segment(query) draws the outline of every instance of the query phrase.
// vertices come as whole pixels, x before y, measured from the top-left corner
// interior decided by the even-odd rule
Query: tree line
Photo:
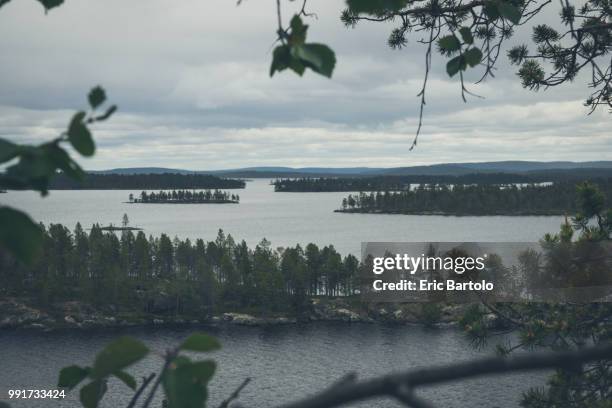
[[[151,190],[166,189],[210,189],[214,188],[233,189],[245,188],[246,183],[242,180],[223,178],[207,174],[186,174],[174,173],[152,174],[107,174],[89,173],[84,177],[80,179],[74,179],[63,173],[59,173],[49,181],[49,189],[60,190],[98,189],[102,190],[111,189],[147,189]]]
[[[133,194],[129,194],[129,201],[132,203],[239,203],[240,199],[239,195],[216,189],[215,191],[209,190],[198,191],[184,190],[160,191],[157,193],[153,192],[149,193],[142,191],[139,197],[135,198]]]
[[[220,229],[216,239],[211,241],[171,238],[164,233],[157,237],[147,236],[142,232],[125,231],[120,234],[102,231],[99,225],[94,225],[88,233],[79,223],[72,232],[61,224],[52,224],[45,228],[42,254],[30,266],[18,262],[6,252],[0,252],[0,279],[3,283],[1,291],[6,295],[31,297],[42,305],[50,305],[55,302],[76,300],[90,302],[97,306],[114,306],[120,309],[148,313],[173,314],[177,313],[202,316],[224,311],[250,311],[260,313],[294,313],[298,315],[306,311],[312,296],[355,295],[360,261],[353,255],[341,256],[332,245],[320,248],[311,242],[304,249],[300,246],[273,249],[269,241],[264,239],[252,249],[243,241],[238,243]]]
[[[550,182],[572,181],[577,182],[582,180],[606,177],[612,177],[612,169],[587,168],[579,169],[540,170],[521,173],[474,173],[459,175],[394,175],[339,177],[308,177],[278,178],[272,181],[276,192],[333,192],[344,191],[348,192],[361,191],[399,191],[409,189],[411,185],[426,184],[460,184],[467,185],[472,184],[497,185],[512,184],[516,183],[527,184]]]
[[[344,198],[338,212],[420,214],[463,215],[559,215],[575,213],[577,206],[576,184],[569,182],[561,182],[548,185],[469,185],[419,185],[416,189],[397,192],[391,191],[351,194]],[[606,197],[612,197],[612,179],[600,179],[593,181]]]

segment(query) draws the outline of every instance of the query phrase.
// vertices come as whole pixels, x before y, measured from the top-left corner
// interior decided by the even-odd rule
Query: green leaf
[[[327,46],[323,44],[312,43],[308,44],[304,44],[300,46],[294,47],[294,55],[300,59],[305,65],[314,71],[329,78],[332,76],[336,61],[335,53]]]
[[[100,379],[113,374],[131,365],[145,357],[148,353],[148,348],[141,342],[129,337],[121,337],[111,343],[97,355],[95,361],[91,375],[93,378]]]
[[[497,8],[501,16],[515,24],[519,23],[522,15],[520,9],[514,5],[507,1],[501,1],[497,4]]]
[[[291,52],[289,46],[285,45],[281,45],[276,47],[273,52],[273,56],[272,63],[270,69],[270,76],[272,77],[276,71],[280,72],[284,70],[290,66],[291,60]]]
[[[75,365],[62,368],[59,378],[58,385],[59,388],[67,388],[70,390],[77,386],[80,382],[86,378],[91,368],[86,367],[82,367]]]
[[[301,19],[298,15],[294,15],[290,23],[291,31],[288,41],[289,45],[293,46],[294,45],[304,44],[306,37],[306,33],[309,25],[304,25]]]
[[[137,383],[133,376],[123,371],[118,371],[112,374],[120,380],[129,387],[134,390],[136,389]]]
[[[64,0],[38,0],[43,6],[45,9],[45,11],[47,11],[51,9],[60,6],[62,3],[63,5]]]
[[[278,46],[274,49],[272,64],[270,68],[270,76],[273,76],[275,72],[279,72],[289,68],[301,76],[307,67],[318,73],[327,77],[331,77],[336,63],[335,53],[326,45],[314,43],[309,44],[301,44],[292,46],[284,45]]]
[[[107,391],[107,386],[105,380],[97,380],[92,382],[81,388],[80,393],[80,401],[84,408],[96,408],[99,402]]]
[[[85,116],[85,112],[78,112],[73,116],[68,129],[68,138],[70,142],[77,151],[84,156],[92,156],[95,152],[95,145],[90,132],[86,125],[83,122]]]
[[[7,174],[27,179],[45,178],[53,176],[56,168],[50,159],[44,147],[36,147],[27,151],[21,151],[21,157],[17,163],[7,168]]]
[[[31,263],[39,253],[42,245],[43,237],[42,231],[38,225],[32,221],[32,219],[23,212],[7,207],[0,207],[0,244],[11,252],[16,258],[25,263]]]
[[[221,348],[221,346],[217,339],[211,336],[204,334],[199,333],[195,333],[188,337],[183,343],[180,348],[184,350],[203,352],[207,352],[217,350]]]
[[[203,384],[208,383],[213,377],[216,370],[216,363],[211,360],[201,361],[192,363],[188,370],[193,379]]]
[[[207,384],[215,373],[215,363],[211,361],[207,361],[192,363],[187,357],[178,357],[164,374],[162,381],[169,408],[199,408],[203,407],[208,394],[207,389]]]
[[[467,50],[464,54],[465,59],[467,63],[470,67],[473,67],[477,65],[481,62],[483,55],[480,49],[476,47],[471,47],[471,48]]]
[[[85,173],[81,167],[71,158],[65,150],[53,142],[52,144],[46,145],[45,148],[48,158],[54,163],[56,167],[60,169],[68,176],[72,178],[77,180],[81,180],[85,177]]]
[[[107,120],[110,116],[114,114],[117,109],[117,106],[115,105],[111,105],[106,111],[106,112],[101,115],[98,116],[94,119],[97,121],[102,121]]]
[[[22,153],[21,157],[17,163],[11,166],[6,169],[5,177],[2,183],[3,187],[18,189],[30,189],[38,191],[45,195],[47,194],[48,185],[50,178],[54,175],[56,167],[51,161],[49,157],[42,152],[43,148],[35,147],[35,153]]]
[[[451,77],[458,73],[460,70],[463,71],[466,69],[467,65],[464,57],[462,55],[454,58],[449,61],[446,68],[448,75]]]
[[[88,99],[89,103],[93,110],[94,109],[95,109],[105,102],[106,98],[106,94],[104,90],[104,89],[99,86],[93,88],[88,95]]]
[[[53,164],[42,146],[36,146],[20,145],[19,150],[20,159],[16,163],[7,167],[4,174],[0,173],[0,185],[2,188],[17,189],[30,189],[39,191],[44,195],[46,194],[49,178],[55,174],[55,165]]]
[[[444,51],[449,53],[457,51],[460,49],[461,45],[460,41],[453,35],[449,35],[443,37],[438,40],[438,45],[440,49]]]
[[[0,164],[5,162],[11,160],[17,156],[20,152],[20,146],[13,143],[4,139],[0,139]]]
[[[356,13],[378,14],[380,13],[398,11],[405,7],[410,2],[407,0],[347,0],[346,2],[350,11]]]
[[[464,42],[464,43],[468,44],[472,44],[474,39],[473,40],[473,36],[469,28],[467,27],[461,27],[459,30],[459,31]]]
[[[306,67],[300,59],[296,58],[291,58],[289,66],[289,68],[295,72],[299,75],[302,76],[305,71]]]

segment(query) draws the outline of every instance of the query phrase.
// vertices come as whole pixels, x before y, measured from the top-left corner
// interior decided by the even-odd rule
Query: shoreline
[[[125,204],[239,204],[239,201],[225,200],[218,201],[151,201],[144,202],[140,201],[132,201],[122,202]]]
[[[462,313],[466,308],[462,305],[440,305],[439,314],[433,319],[424,312],[423,304],[395,304],[361,305],[357,308],[349,306],[344,299],[325,300],[313,299],[310,311],[299,318],[288,314],[280,314],[273,316],[266,316],[237,312],[221,312],[211,316],[181,315],[159,315],[134,312],[101,310],[80,302],[64,302],[55,307],[43,310],[29,305],[24,299],[9,298],[0,301],[0,333],[9,330],[34,330],[46,332],[67,329],[87,330],[92,329],[140,327],[158,327],[216,325],[235,325],[257,327],[266,327],[284,325],[308,324],[318,322],[358,323],[404,325],[414,325],[438,327],[456,326]]]
[[[561,216],[566,215],[562,212],[554,213],[556,212],[534,212],[526,211],[522,212],[506,213],[501,212],[497,213],[453,213],[438,211],[416,211],[412,212],[408,211],[380,211],[370,210],[366,211],[356,210],[349,210],[335,209],[334,213],[361,214],[395,215],[433,216],[458,217],[503,216],[513,217],[522,216],[545,216],[549,217],[556,216]]]

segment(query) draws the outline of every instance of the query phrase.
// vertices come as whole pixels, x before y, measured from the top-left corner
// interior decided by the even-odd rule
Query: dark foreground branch
[[[340,406],[351,402],[384,396],[395,398],[407,404],[423,406],[424,402],[420,401],[415,403],[411,393],[418,386],[435,384],[490,374],[498,374],[518,371],[561,368],[572,369],[578,368],[583,364],[599,360],[612,359],[612,343],[604,345],[580,349],[575,351],[531,353],[517,356],[511,358],[493,357],[438,367],[418,369],[396,374],[391,374],[363,381],[344,381],[337,383],[326,390],[318,394],[299,401],[283,405],[282,408],[323,408]]]
[[[140,397],[146,388],[156,375],[155,373],[151,373],[148,377],[143,377],[143,382],[134,395],[129,404],[126,408],[133,408]]]
[[[228,408],[231,402],[239,397],[240,392],[248,385],[251,380],[250,378],[246,378],[236,390],[225,400],[220,404],[218,408]]]

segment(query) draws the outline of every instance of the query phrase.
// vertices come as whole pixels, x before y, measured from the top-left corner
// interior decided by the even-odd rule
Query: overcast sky
[[[69,0],[46,16],[36,0],[14,0],[0,10],[0,137],[20,142],[38,142],[55,136],[64,129],[73,111],[85,107],[87,91],[97,83],[105,87],[112,102],[119,104],[120,112],[109,121],[94,128],[98,149],[94,158],[79,160],[88,169],[153,166],[193,169],[217,169],[256,166],[394,167],[436,163],[505,160],[612,160],[611,115],[604,109],[589,116],[582,104],[589,90],[583,77],[570,86],[536,93],[522,89],[513,69],[504,61],[495,79],[469,89],[486,98],[472,98],[464,105],[457,80],[446,77],[443,57],[433,56],[438,66],[431,76],[423,132],[417,150],[409,152],[417,121],[419,91],[424,71],[424,49],[415,42],[421,37],[412,35],[409,48],[396,52],[385,47],[390,25],[364,22],[351,31],[339,22],[342,0],[310,0],[310,8],[319,18],[310,20],[309,41],[325,42],[336,51],[338,62],[332,80],[307,72],[302,79],[288,71],[270,79],[268,73],[276,20],[274,0],[246,0],[237,8],[235,0]],[[558,10],[552,6],[542,18],[555,20]],[[287,3],[283,17],[290,19],[292,3]],[[529,35],[529,31],[520,33],[518,39]]]

